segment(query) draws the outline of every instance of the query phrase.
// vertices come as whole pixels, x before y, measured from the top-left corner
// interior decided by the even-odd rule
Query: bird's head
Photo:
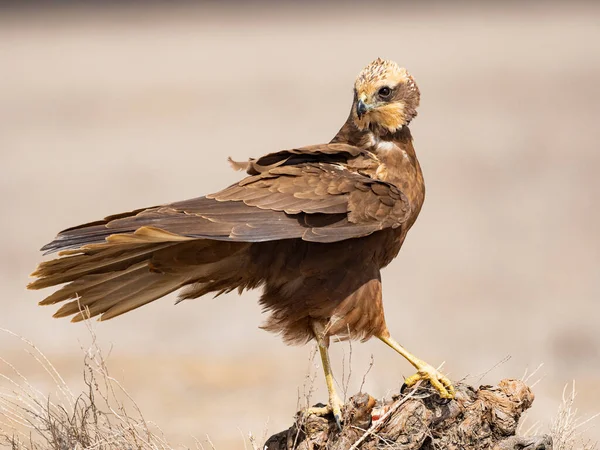
[[[357,78],[354,87],[354,101],[351,114],[355,126],[360,130],[367,130],[389,132],[394,133],[409,123],[417,114],[416,110],[419,105],[420,97],[420,92],[413,78],[405,69],[400,67],[395,62],[378,58],[363,69]]]

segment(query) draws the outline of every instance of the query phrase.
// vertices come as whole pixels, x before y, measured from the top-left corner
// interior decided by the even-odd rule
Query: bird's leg
[[[411,363],[417,370],[416,374],[405,379],[405,384],[410,387],[421,380],[428,380],[434,388],[438,391],[441,397],[450,399],[454,398],[455,393],[454,388],[450,380],[433,367],[411,354],[387,333],[384,335],[378,336],[380,340],[396,351]]]
[[[313,321],[313,331],[318,345],[329,396],[329,403],[327,407],[323,408],[313,407],[306,412],[321,415],[332,412],[338,428],[341,430],[341,410],[343,403],[336,392],[335,385],[328,352],[329,342],[329,337],[326,336],[325,327],[321,324]]]

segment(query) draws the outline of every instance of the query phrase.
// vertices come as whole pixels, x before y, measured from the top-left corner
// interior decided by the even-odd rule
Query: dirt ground
[[[576,379],[579,395],[576,403],[583,417],[600,411],[600,176],[600,88],[600,8],[597,3],[537,4],[510,2],[486,8],[440,2],[414,7],[399,3],[322,5],[315,3],[274,7],[267,3],[152,6],[0,9],[0,249],[0,325],[33,340],[56,364],[70,384],[79,385],[82,371],[80,346],[89,341],[85,327],[50,318],[54,309],[37,307],[44,294],[23,289],[40,256],[38,249],[63,228],[121,211],[189,198],[217,190],[240,177],[226,163],[227,155],[239,160],[279,149],[324,142],[331,138],[348,115],[353,79],[363,66],[378,56],[396,60],[410,70],[423,92],[420,114],[411,127],[428,188],[423,210],[398,259],[383,272],[386,319],[395,338],[433,365],[446,361],[444,368],[455,380],[470,375],[473,383],[495,383],[506,377],[518,377],[544,363],[537,376],[536,400],[527,423],[546,430],[557,409],[564,385]],[[174,443],[194,445],[193,435],[204,442],[208,434],[218,450],[243,448],[243,434],[279,431],[290,423],[309,365],[310,347],[290,348],[258,327],[262,320],[255,292],[185,302],[174,308],[174,295],[96,328],[99,340],[111,353],[108,365],[146,413]],[[412,374],[410,366],[377,341],[353,345],[351,393],[358,389],[372,354],[375,362],[364,389],[378,397],[397,389],[403,377]],[[53,389],[18,340],[0,332],[0,355],[16,364],[41,390]],[[350,348],[340,343],[332,352],[339,379]],[[326,400],[326,391],[319,373],[315,400]],[[585,432],[590,438],[600,439],[598,428]]]

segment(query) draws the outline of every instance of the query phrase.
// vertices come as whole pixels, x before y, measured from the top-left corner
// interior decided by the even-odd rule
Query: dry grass
[[[587,418],[580,417],[575,406],[575,399],[577,395],[575,387],[575,380],[571,386],[567,385],[563,388],[562,401],[558,413],[551,425],[551,434],[554,439],[554,450],[592,450],[597,448],[597,443],[585,439],[584,435],[587,429],[592,425],[592,421],[600,416],[600,413]]]
[[[92,328],[88,325],[92,339],[91,345],[84,351],[83,370],[84,390],[79,393],[72,392],[54,366],[33,343],[8,331],[4,331],[23,341],[29,352],[57,387],[56,394],[50,395],[39,390],[23,376],[15,366],[0,358],[6,367],[0,375],[7,386],[0,394],[0,445],[16,450],[49,450],[96,449],[101,450],[120,449],[172,449],[159,428],[145,420],[137,405],[115,378],[111,377],[101,350],[97,344]]]
[[[157,426],[146,420],[135,402],[120,383],[110,375],[102,351],[97,344],[93,328],[88,320],[91,343],[88,348],[84,348],[83,367],[84,390],[76,394],[72,391],[54,366],[33,343],[7,330],[2,330],[25,344],[30,355],[56,386],[56,391],[53,395],[42,392],[20,373],[17,367],[0,357],[4,367],[0,375],[5,385],[0,392],[0,445],[16,450],[65,450],[94,449],[100,450],[123,449],[174,449]],[[576,392],[574,383],[564,389],[562,403],[550,429],[554,442],[554,450],[593,450],[597,444],[584,440],[583,435],[592,421],[600,414],[587,418],[579,418],[575,404]],[[309,372],[298,401],[299,410],[310,406],[310,399],[314,389],[315,374],[310,368],[314,368],[314,351],[309,362]],[[260,449],[255,437],[250,434],[248,442],[245,437],[244,448]],[[202,450],[206,448],[200,441],[196,441],[196,448]],[[372,429],[365,433],[364,438],[378,430]],[[215,448],[207,437],[208,448]],[[347,386],[347,379],[342,384]]]

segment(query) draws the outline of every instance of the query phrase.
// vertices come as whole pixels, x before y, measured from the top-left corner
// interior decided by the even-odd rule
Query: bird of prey
[[[355,80],[353,105],[346,121],[330,143],[279,151],[242,163],[230,161],[235,169],[247,171],[246,178],[216,193],[184,201],[112,215],[101,220],[66,229],[41,250],[49,252],[60,251],[58,259],[40,263],[28,288],[37,289],[64,284],[39,304],[46,305],[67,301],[53,316],[58,317],[73,316],[72,321],[100,315],[101,320],[111,319],[180,289],[179,299],[192,299],[208,294],[262,288],[261,305],[269,314],[263,329],[280,334],[287,344],[303,344],[315,338],[319,349],[329,394],[328,412],[332,412],[339,425],[343,404],[336,393],[328,352],[331,337],[366,340],[375,336],[402,355],[417,369],[417,373],[404,381],[410,386],[421,380],[429,381],[444,399],[455,396],[451,382],[433,367],[410,353],[389,335],[384,316],[380,270],[396,257],[424,202],[424,182],[408,125],[416,115],[421,93],[411,75],[393,61],[377,59],[364,68]]]

